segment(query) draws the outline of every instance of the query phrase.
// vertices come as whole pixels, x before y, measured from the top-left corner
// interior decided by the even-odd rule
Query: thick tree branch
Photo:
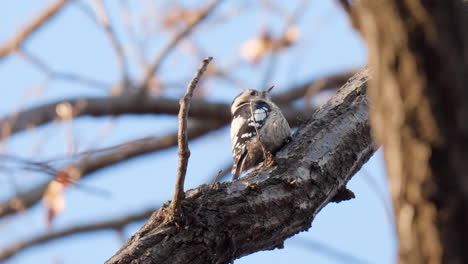
[[[32,127],[36,127],[57,120],[56,109],[58,104],[68,103],[74,107],[74,117],[87,116],[101,116],[131,114],[167,114],[176,115],[179,110],[178,100],[174,99],[124,95],[115,97],[82,97],[56,101],[32,108],[6,116],[0,120],[0,130],[7,129],[13,134],[27,129]],[[323,78],[315,79],[293,87],[284,92],[273,97],[273,100],[279,104],[286,104],[303,97],[311,86],[318,82],[324,82],[323,89],[326,89],[338,87],[347,81],[354,72],[348,72],[331,75]],[[229,104],[208,102],[204,100],[195,99],[192,101],[190,115],[193,117],[203,119],[215,119],[221,122],[230,122]]]
[[[0,48],[0,59],[4,57],[14,51],[20,48],[23,42],[27,40],[32,34],[45,24],[57,14],[65,4],[71,0],[59,0],[54,3],[48,7],[36,17],[28,24],[2,46]]]
[[[260,169],[237,181],[212,185],[203,185],[187,192],[181,207],[182,215],[172,221],[167,221],[169,202],[153,214],[148,221],[106,264],[144,263],[227,263],[237,258],[257,251],[282,247],[285,239],[309,228],[314,217],[335,195],[372,155],[374,150],[369,130],[366,91],[367,71],[360,73],[347,84],[303,126],[294,135],[292,141],[275,156],[275,163],[272,167]]]
[[[179,158],[175,188],[171,207],[172,214],[177,214],[179,211],[181,202],[184,197],[184,185],[190,152],[188,144],[188,133],[187,129],[188,115],[193,94],[194,91],[212,59],[212,57],[208,57],[203,60],[201,65],[193,78],[188,85],[186,92],[180,101],[180,108],[178,116],[178,152]]]

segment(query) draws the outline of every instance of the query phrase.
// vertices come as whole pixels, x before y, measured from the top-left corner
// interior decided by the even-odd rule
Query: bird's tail
[[[234,180],[238,179],[240,175],[243,170],[244,160],[247,155],[247,151],[245,151],[239,158],[237,162],[238,163],[234,163],[232,168],[233,180]]]

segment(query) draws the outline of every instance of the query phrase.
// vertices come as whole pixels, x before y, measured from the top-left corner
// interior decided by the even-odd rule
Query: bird
[[[276,152],[289,140],[291,131],[288,123],[281,110],[271,99],[270,92],[274,86],[264,90],[246,89],[233,100],[231,107],[231,112],[232,118],[230,130],[233,158],[233,165],[232,170],[233,180],[238,179],[241,173],[254,167],[266,160],[271,159]]]

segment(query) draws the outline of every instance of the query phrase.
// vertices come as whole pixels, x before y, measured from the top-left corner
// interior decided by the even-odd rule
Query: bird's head
[[[270,96],[270,92],[273,88],[275,86],[271,86],[271,87],[265,90],[262,90],[248,89],[239,94],[233,101],[231,107],[231,113],[233,113],[241,106],[252,101],[257,100],[271,100]]]

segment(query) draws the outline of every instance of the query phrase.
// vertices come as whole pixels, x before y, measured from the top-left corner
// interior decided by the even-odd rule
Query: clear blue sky
[[[329,204],[317,216],[308,232],[301,233],[286,241],[284,249],[256,253],[235,261],[235,263],[351,263],[335,254],[331,254],[323,247],[330,247],[369,263],[394,263],[396,251],[396,241],[392,224],[385,206],[389,204],[382,156],[379,151],[350,182],[348,187],[356,193],[356,199],[338,204]],[[141,157],[97,172],[82,183],[107,190],[112,194],[108,197],[100,197],[72,187],[66,191],[66,210],[54,220],[54,229],[59,230],[78,223],[90,223],[96,220],[109,219],[155,206],[170,199],[174,183],[177,160],[176,148]],[[366,48],[349,24],[336,1],[311,1],[298,22],[302,37],[296,45],[279,56],[279,63],[271,81],[279,90],[325,74],[358,68],[366,63]],[[105,36],[75,4],[70,4],[59,16],[31,38],[25,46],[26,50],[45,61],[53,70],[71,72],[108,83],[115,83],[120,79],[116,58]],[[61,80],[52,80],[17,55],[0,61],[0,116],[16,110],[58,99],[84,95],[105,96],[109,94],[108,90]],[[219,15],[237,6],[251,6],[232,19],[212,25],[202,25],[190,38],[202,46],[204,53],[214,57],[216,63],[225,68],[238,57],[240,46],[267,26],[277,33],[282,31],[283,21],[273,12],[264,12],[258,5],[245,1],[225,1],[217,11]],[[78,150],[108,146],[145,136],[162,135],[176,128],[176,118],[171,116],[140,115],[134,116],[119,116],[114,122],[111,118],[80,118],[72,124]],[[122,244],[119,234],[112,230],[72,236],[29,249],[10,259],[7,263],[102,263],[114,254]],[[190,143],[192,153],[188,170],[186,188],[192,188],[204,183],[231,160],[229,131],[225,128]],[[62,123],[53,123],[39,128],[33,132],[23,132],[8,140],[8,153],[28,158],[44,159],[65,154],[65,129]],[[47,231],[44,206],[40,204],[19,215],[0,219],[0,250],[12,243]],[[32,18],[36,12],[52,2],[47,0],[30,1],[4,1],[1,10],[0,43],[4,43],[14,32]],[[199,63],[198,59],[190,55],[187,46],[183,45],[166,60],[159,74],[163,80],[187,83]],[[19,171],[13,174],[0,173],[0,199],[4,200],[14,193],[11,182],[12,177],[19,189],[24,190],[49,178],[37,173]],[[229,102],[241,90],[223,81],[212,79],[207,81],[208,98],[214,101]],[[266,63],[248,65],[232,73],[236,78],[254,87],[261,83]],[[170,1],[131,1],[131,10],[139,15],[152,14],[153,20]],[[119,36],[126,43],[130,43],[120,22],[119,1],[106,1]],[[153,58],[168,39],[168,33],[156,34],[146,42],[148,59]],[[271,1],[285,11],[293,11],[299,1],[279,1]],[[139,222],[126,226],[125,233],[127,237],[134,233],[144,222]],[[114,124],[110,134],[95,143],[96,136],[110,124]],[[141,78],[141,71],[133,59],[131,65],[132,79]],[[179,96],[185,87],[181,86],[165,92],[169,96]],[[186,6],[199,6],[201,1],[183,1]],[[155,9],[146,8],[141,3],[154,3]],[[33,97],[27,95],[33,92],[40,94]],[[88,7],[90,1],[80,1]]]

